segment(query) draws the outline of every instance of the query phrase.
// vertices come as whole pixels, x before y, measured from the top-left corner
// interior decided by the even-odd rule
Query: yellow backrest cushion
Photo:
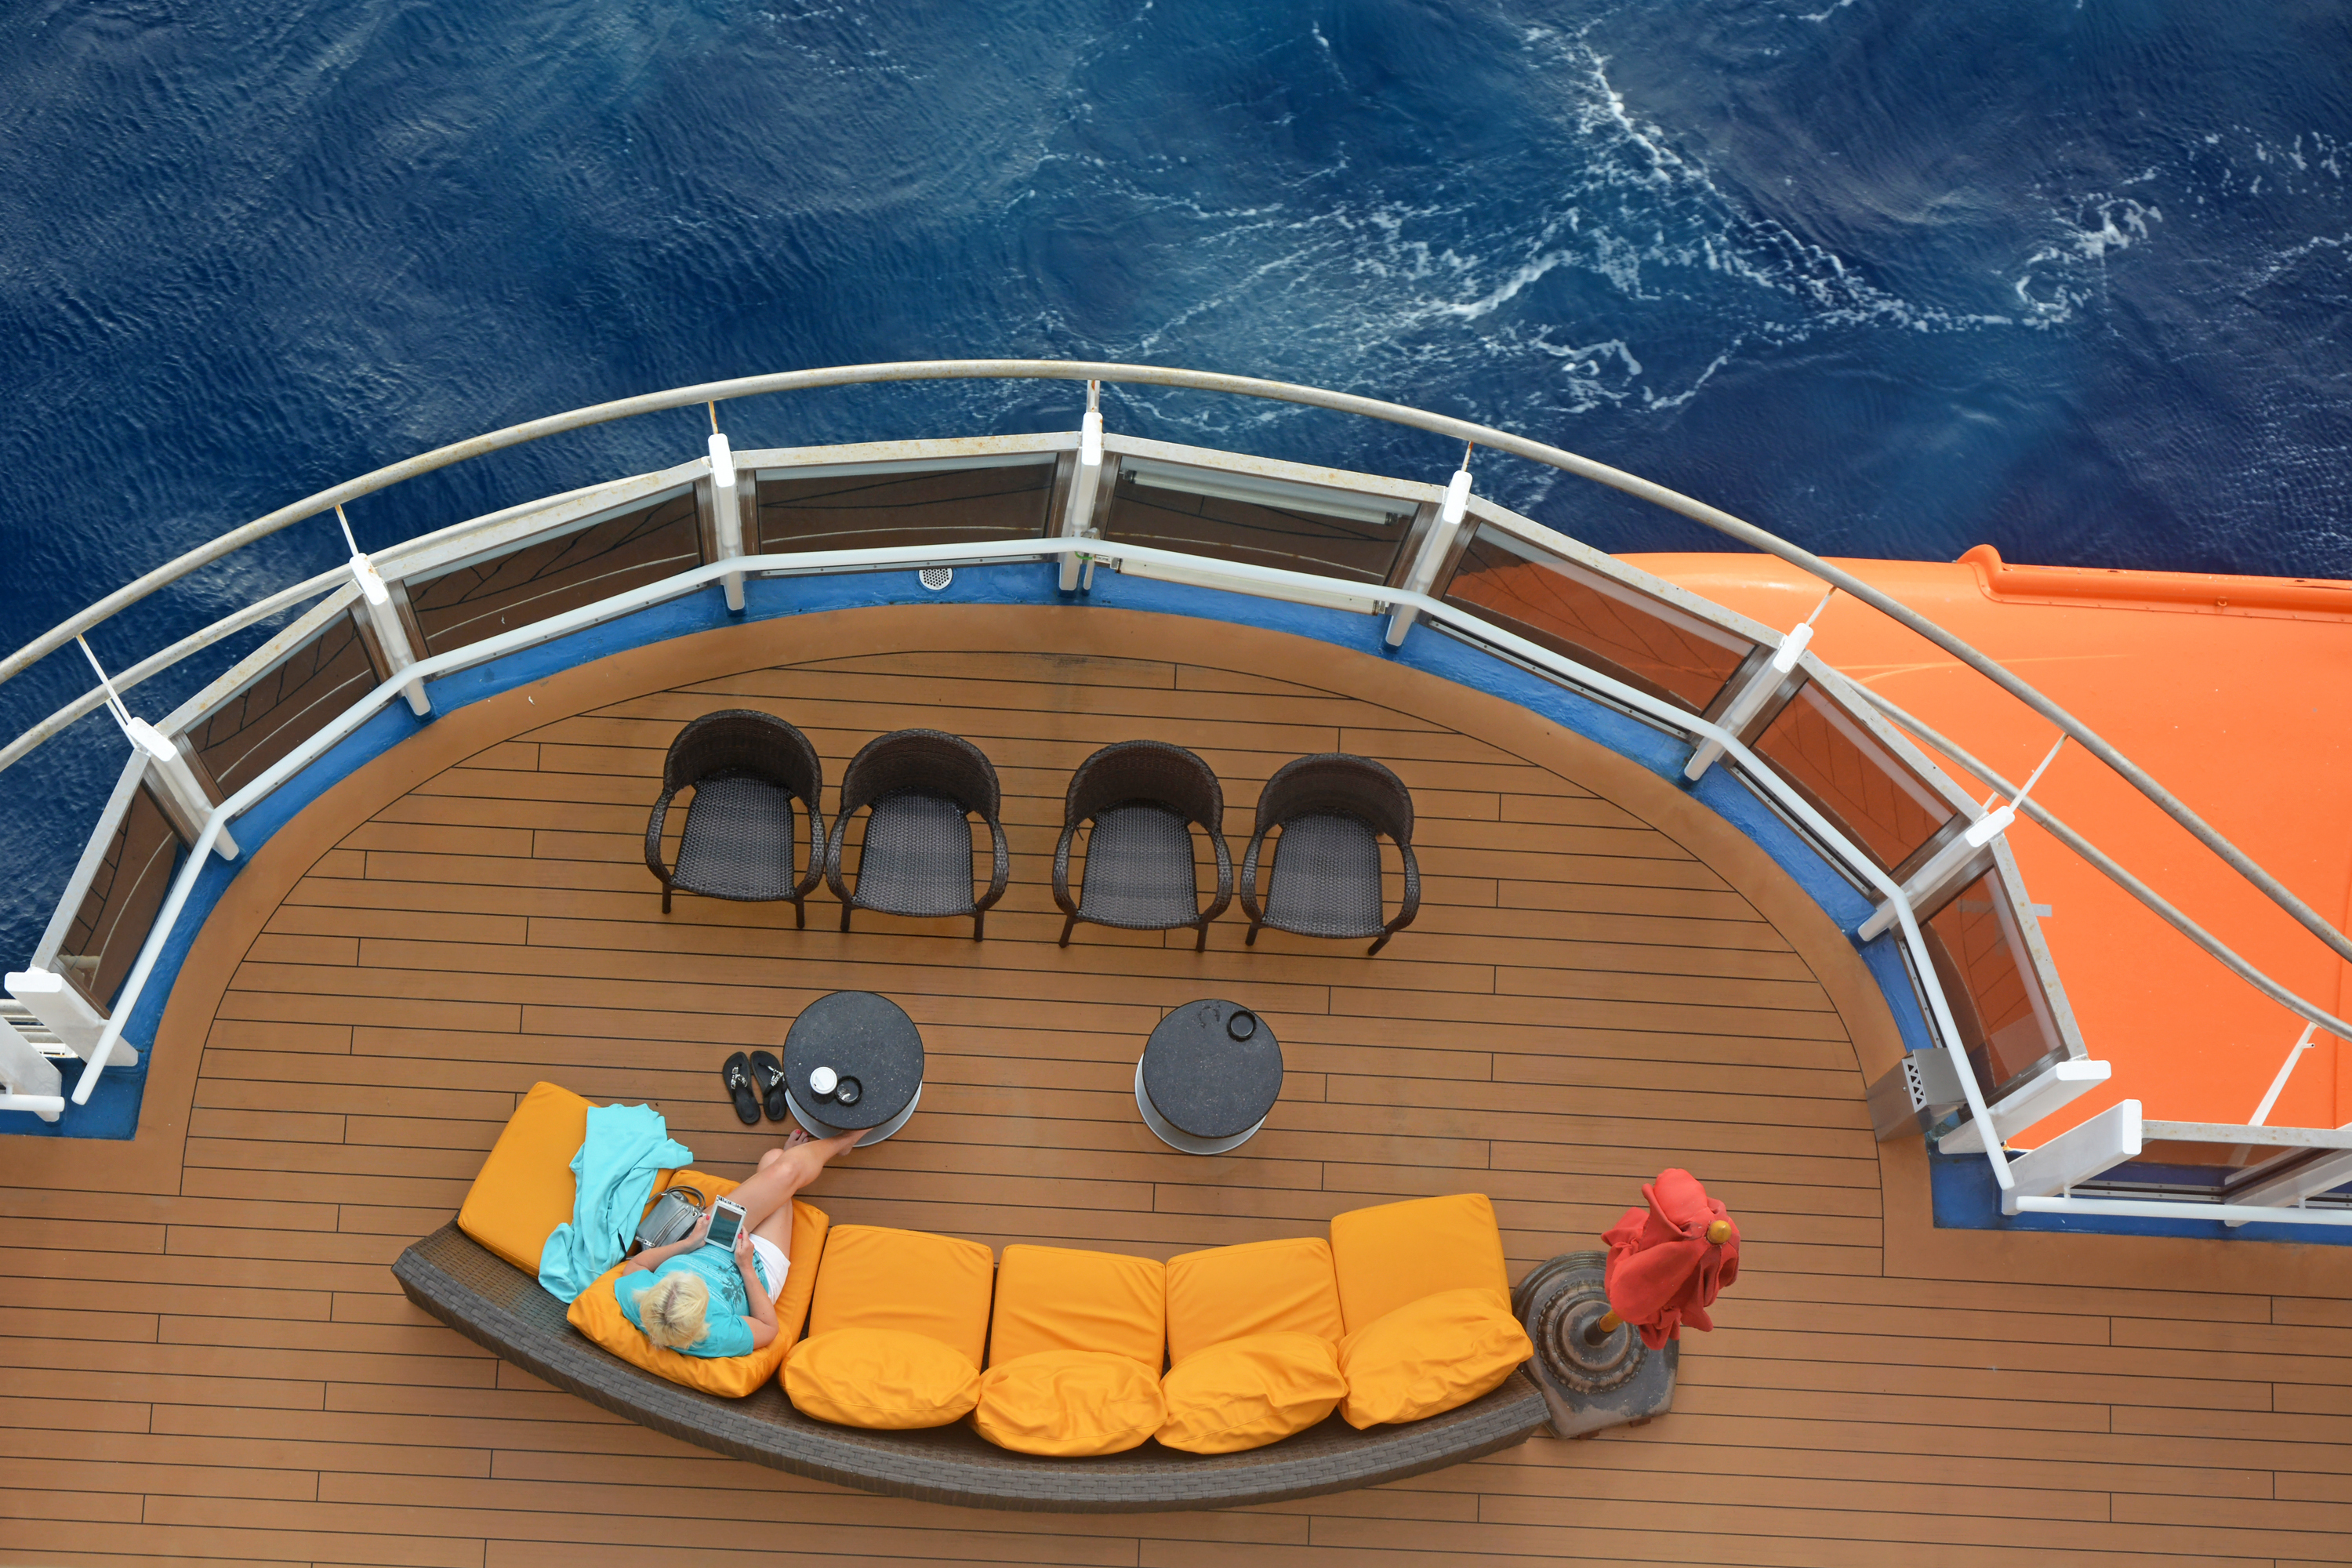
[[[1163,1425],[1165,1414],[1156,1371],[1122,1353],[1051,1349],[993,1365],[982,1376],[971,1423],[988,1441],[1016,1452],[1055,1457],[1090,1457],[1121,1452],[1140,1446]]]
[[[816,1279],[809,1325],[812,1337],[850,1327],[922,1333],[961,1352],[975,1368],[982,1364],[987,1333],[994,1263],[989,1248],[978,1243],[926,1233],[860,1225],[835,1226],[827,1238],[823,1269]]]
[[[1400,1307],[1433,1293],[1474,1288],[1490,1290],[1507,1310],[1510,1282],[1497,1225],[1489,1198],[1481,1194],[1467,1194],[1390,1204],[1340,1214],[1330,1222],[1330,1241],[1343,1320],[1348,1332],[1356,1333]]]
[[[697,1357],[654,1345],[622,1312],[614,1292],[626,1267],[619,1264],[594,1281],[568,1309],[567,1319],[581,1333],[628,1363],[680,1384],[726,1397],[747,1397],[775,1375],[799,1333],[827,1243],[829,1221],[822,1212],[795,1200],[789,1271],[784,1289],[775,1303],[780,1331],[767,1347],[739,1357]],[[686,1171],[678,1178],[715,1197],[732,1191],[737,1184]]]
[[[1336,1342],[1345,1332],[1329,1243],[1319,1237],[1292,1237],[1182,1253],[1166,1263],[1166,1328],[1171,1365],[1180,1365],[1195,1352],[1238,1339],[1273,1333],[1307,1333]]]
[[[1171,1370],[1161,1381],[1166,1420],[1156,1435],[1161,1446],[1201,1454],[1235,1452],[1263,1447],[1327,1419],[1348,1392],[1333,1341],[1312,1332],[1271,1332],[1231,1340],[1199,1351]]]
[[[1165,1350],[1165,1266],[1157,1260],[1111,1253],[1018,1244],[1006,1247],[1000,1268],[988,1363],[993,1366],[1045,1351],[1097,1352],[1123,1355],[1147,1367],[1156,1385]]]
[[[557,1226],[572,1219],[576,1188],[570,1166],[584,1138],[590,1101],[552,1083],[535,1083],[511,1115],[469,1190],[457,1219],[462,1231],[515,1267],[536,1275],[546,1238]]]
[[[457,1219],[462,1231],[513,1266],[536,1275],[546,1239],[557,1226],[572,1219],[577,1191],[570,1165],[584,1140],[590,1100],[544,1080],[534,1085],[518,1105],[470,1187]],[[677,1173],[665,1172],[656,1184],[656,1194],[664,1190]],[[694,1184],[709,1191],[708,1179]]]
[[[1515,1316],[1485,1288],[1474,1288],[1436,1292],[1409,1303],[1350,1334],[1339,1346],[1339,1360],[1348,1394],[1339,1407],[1344,1419],[1360,1429],[1377,1424],[1410,1421],[1452,1410],[1494,1389],[1533,1353],[1533,1346]]]
[[[892,1330],[845,1328],[812,1337],[793,1347],[783,1364],[782,1383],[793,1405],[804,1415],[837,1424],[872,1429],[910,1429],[943,1426],[971,1413],[979,1397],[980,1371],[961,1352],[929,1335]]]

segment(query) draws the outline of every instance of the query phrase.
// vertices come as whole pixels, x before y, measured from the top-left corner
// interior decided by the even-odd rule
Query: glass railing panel
[[[378,679],[352,615],[340,616],[192,726],[186,738],[225,795],[235,793],[323,727],[373,688]]]
[[[56,968],[100,1007],[110,1007],[133,966],[167,892],[184,846],[150,791],[143,784],[135,790],[56,955]]]
[[[2067,1047],[2032,965],[2013,906],[1995,875],[1990,872],[1962,888],[1958,895],[1920,922],[1922,936],[1979,1082],[1989,1102],[1997,1100],[2043,1067],[2068,1055]]]
[[[1775,765],[1784,777],[1885,868],[1896,867],[1933,836],[1954,816],[1954,807],[1818,686],[1808,681],[1752,742],[1754,750]]]
[[[1339,490],[1247,474],[1123,458],[1103,536],[1112,540],[1254,565],[1326,575],[1375,584],[1390,581],[1417,505],[1403,499]]]
[[[995,458],[833,468],[820,471],[761,470],[755,480],[760,554],[1034,538],[1045,532],[1055,458],[1049,451]]]
[[[700,562],[699,525],[691,489],[677,490],[614,515],[587,520],[516,548],[470,558],[427,577],[407,579],[404,586],[428,655],[446,652],[690,569]]]
[[[1443,597],[1542,646],[1651,694],[1702,714],[1756,645],[1746,638],[1487,523],[1476,527]]]

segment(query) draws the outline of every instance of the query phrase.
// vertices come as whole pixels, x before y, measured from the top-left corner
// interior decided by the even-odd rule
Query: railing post
[[[1795,671],[1800,658],[1813,636],[1813,624],[1837,591],[1832,587],[1803,622],[1786,635],[1771,658],[1751,672],[1749,678],[1730,700],[1716,723],[1724,733],[1737,737],[1773,692]],[[1683,772],[1686,782],[1696,783],[1724,752],[1723,742],[1711,738],[1702,741]]]
[[[1461,466],[1451,478],[1437,520],[1426,536],[1403,584],[1409,593],[1429,595],[1464,521],[1471,489],[1471,476],[1468,468],[1469,452],[1466,447]],[[1392,605],[1384,641],[1391,648],[1401,647],[1420,612],[1410,605]]]
[[[143,720],[131,716],[85,639],[76,639],[100,679],[110,710],[136,752],[146,760],[145,780],[155,784],[164,813],[179,834],[190,843],[199,838],[214,809],[213,797],[177,745]],[[223,825],[213,839],[215,847],[224,858],[235,858],[239,850]]]
[[[87,1061],[93,1054],[106,1030],[107,1017],[61,974],[44,969],[35,968],[5,975],[5,988],[11,996],[23,1005],[75,1056]],[[137,1049],[119,1040],[112,1054],[129,1067],[138,1065]]]
[[[1916,910],[1931,902],[1964,873],[1970,861],[2014,822],[2020,805],[2063,746],[2063,734],[2011,802],[1990,810],[1937,851],[1906,881],[1899,891],[1903,903]],[[1895,900],[1889,900],[1858,927],[1853,934],[1858,942],[1868,942],[1895,923]]]
[[[723,433],[714,429],[709,439],[710,482],[709,493],[712,534],[719,560],[739,559],[745,554],[740,490],[730,444]],[[730,614],[743,613],[746,605],[743,573],[732,571],[721,578],[726,605]]]
[[[391,601],[390,590],[366,554],[359,550],[340,504],[335,509],[351,550],[350,569],[358,586],[375,637],[395,679],[419,662],[419,652],[412,647],[406,628]],[[414,713],[420,718],[429,716],[432,710],[421,679],[404,684],[402,691]]]
[[[1088,405],[1082,421],[1077,465],[1066,502],[1059,532],[1062,538],[1088,538],[1104,466],[1103,420],[1099,409],[1099,382],[1087,382]],[[1081,565],[1090,569],[1091,562],[1082,563],[1077,552],[1062,556],[1058,582],[1059,592],[1074,593],[1081,586]]]

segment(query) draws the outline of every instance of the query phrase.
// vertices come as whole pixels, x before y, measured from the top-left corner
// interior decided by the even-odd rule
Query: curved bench
[[[995,1447],[961,1425],[929,1430],[882,1432],[832,1426],[798,1413],[772,1381],[746,1400],[719,1398],[668,1383],[613,1356],[572,1329],[562,1305],[528,1275],[471,1240],[453,1223],[404,1250],[393,1268],[409,1300],[468,1338],[559,1387],[654,1429],[712,1450],[782,1470],[880,1493],[968,1506],[1059,1512],[1113,1512],[1225,1508],[1307,1498],[1411,1477],[1514,1446],[1540,1430],[1549,1415],[1544,1397],[1521,1372],[1467,1405],[1422,1421],[1356,1430],[1337,1416],[1276,1444],[1234,1455],[1194,1456],[1149,1444],[1118,1455],[1078,1459],[1037,1458]]]

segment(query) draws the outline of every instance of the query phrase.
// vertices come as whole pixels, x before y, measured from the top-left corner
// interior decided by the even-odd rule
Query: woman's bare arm
[[[751,1244],[751,1233],[747,1229],[739,1233],[734,1256],[744,1286],[749,1313],[746,1321],[751,1331],[755,1350],[764,1348],[773,1341],[780,1329],[773,1305],[760,1278]]]

